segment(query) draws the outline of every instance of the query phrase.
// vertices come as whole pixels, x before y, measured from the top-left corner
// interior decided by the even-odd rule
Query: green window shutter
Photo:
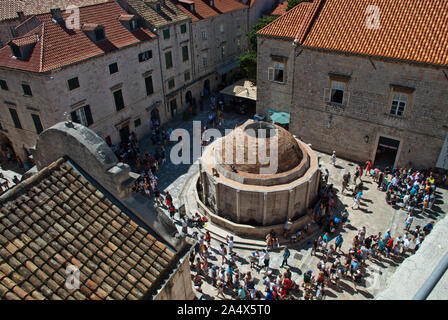
[[[15,128],[22,129],[21,123],[16,110],[12,108],[9,108],[10,114],[12,119],[14,123]]]
[[[91,106],[87,105],[85,107],[84,105],[84,110],[87,122],[87,127],[91,125],[92,123],[93,125],[93,120],[90,107]]]
[[[43,130],[43,128],[40,119],[39,115],[33,114],[31,115],[33,120],[37,135],[38,134],[40,134]]]
[[[154,92],[153,87],[152,76],[150,76],[145,78],[145,82],[147,95],[151,95]]]
[[[187,61],[189,58],[188,50],[188,46],[184,46],[183,45],[182,50],[183,61]]]
[[[172,54],[171,52],[167,52],[165,53],[166,69],[172,68],[171,67],[173,66],[172,59]]]
[[[165,29],[164,31],[163,29],[163,38],[165,39],[169,39],[170,37],[170,31],[169,29]]]

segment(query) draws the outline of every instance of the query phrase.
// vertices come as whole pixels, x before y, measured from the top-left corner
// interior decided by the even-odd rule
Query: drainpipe
[[[448,268],[448,254],[447,252],[433,271],[430,276],[416,294],[413,298],[413,300],[426,300],[427,298],[435,287],[444,274]]]
[[[164,84],[165,86],[165,81],[162,68],[162,60],[160,48],[160,42],[159,29],[156,30],[158,31],[154,31],[155,29],[153,28],[152,32],[156,34],[157,36],[157,47],[159,55],[159,65],[161,74],[162,84],[163,101],[165,105],[165,109],[167,113],[168,119],[170,114],[168,107],[168,105],[166,100],[165,89]]]

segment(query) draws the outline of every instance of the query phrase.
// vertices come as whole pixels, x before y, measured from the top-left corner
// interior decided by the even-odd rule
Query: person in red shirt
[[[369,159],[366,163],[366,170],[365,175],[368,176],[366,175],[371,175],[372,162]]]

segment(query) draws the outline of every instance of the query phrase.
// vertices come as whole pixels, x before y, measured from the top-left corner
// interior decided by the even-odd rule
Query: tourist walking
[[[335,166],[336,160],[336,155],[334,150],[331,157],[331,162],[333,166]]]
[[[359,209],[360,201],[363,194],[363,193],[361,190],[360,193],[359,191],[355,197],[354,202],[352,206],[352,209],[355,209],[356,206],[356,209]]]
[[[290,255],[290,252],[288,248],[286,246],[283,253],[283,259],[282,263],[280,267],[282,268],[284,265],[288,266],[288,265],[287,261]]]

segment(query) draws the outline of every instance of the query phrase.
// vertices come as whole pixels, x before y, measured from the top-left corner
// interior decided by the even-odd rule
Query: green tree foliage
[[[256,83],[257,65],[257,37],[256,33],[263,28],[276,19],[278,17],[268,17],[259,19],[258,23],[254,25],[248,35],[248,42],[249,50],[239,57],[239,66],[240,70],[244,77]]]

